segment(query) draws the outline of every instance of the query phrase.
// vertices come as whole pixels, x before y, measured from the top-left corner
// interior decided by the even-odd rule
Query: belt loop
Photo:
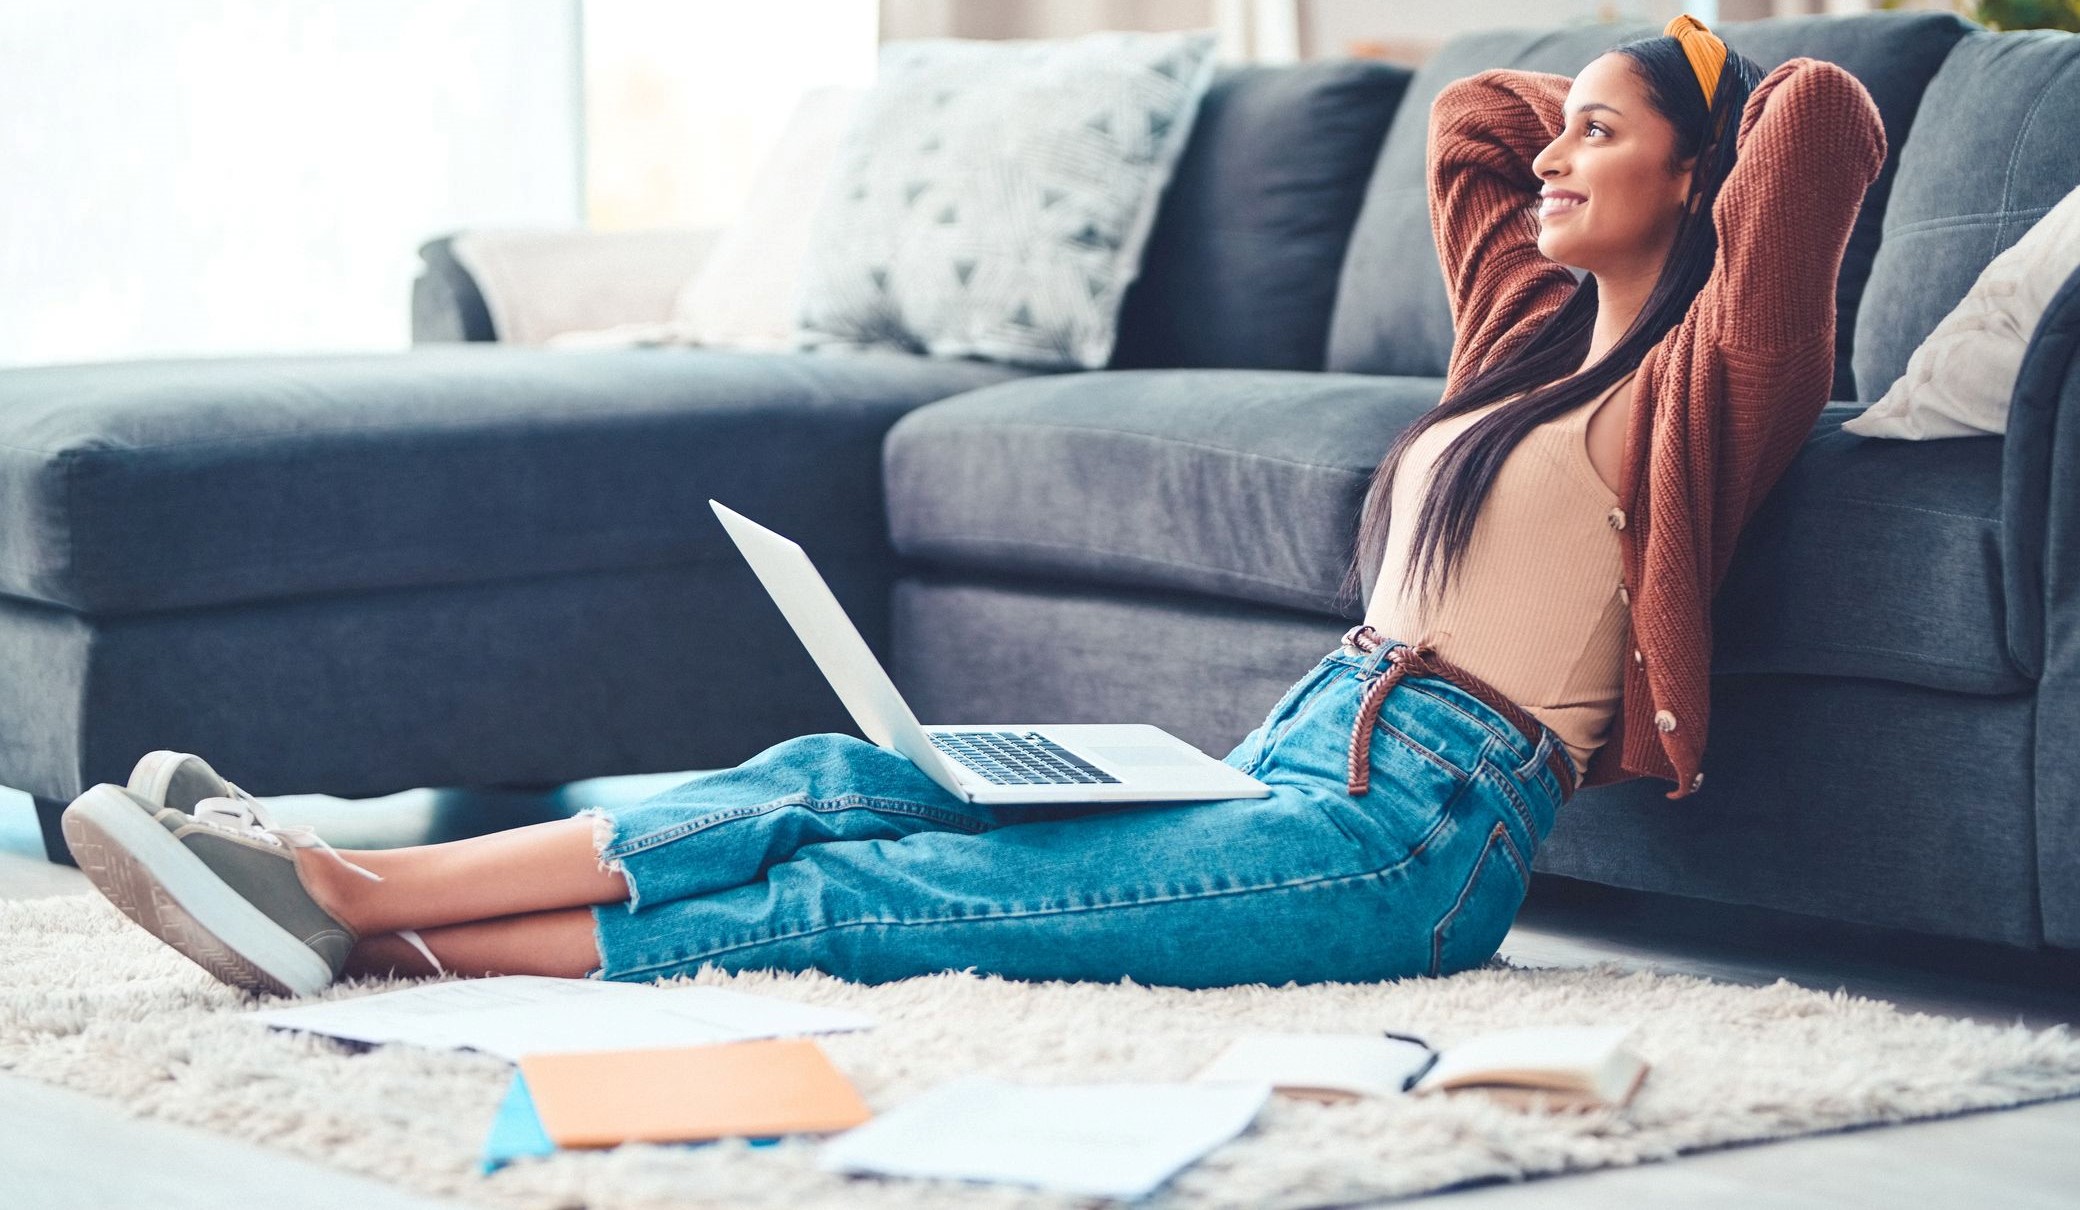
[[[1529,757],[1516,767],[1513,774],[1521,781],[1536,770],[1541,763],[1545,762],[1553,751],[1554,742],[1554,734],[1549,727],[1541,725],[1539,729],[1539,739]],[[1564,778],[1561,787],[1566,788]]]
[[[1370,657],[1363,661],[1359,670],[1359,681],[1367,681],[1377,674],[1381,664],[1395,644],[1388,641],[1369,625],[1361,623],[1348,629],[1342,639],[1344,648],[1357,655]]]

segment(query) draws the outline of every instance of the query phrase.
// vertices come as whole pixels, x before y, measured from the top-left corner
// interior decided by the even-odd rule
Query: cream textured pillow
[[[1966,295],[1912,354],[1902,375],[1875,404],[1843,424],[1843,431],[1862,436],[1920,440],[2005,433],[2009,404],[2028,343],[2053,295],[2080,264],[2080,188],[2065,196],[2016,242],[1987,265]]]
[[[726,228],[702,234],[701,257],[677,279],[667,306],[646,319],[560,331],[543,342],[551,348],[592,349],[687,345],[758,350],[793,349],[799,289],[815,208],[864,88],[829,86],[808,91],[794,108],[776,146],[762,161],[741,218]]]
[[[1187,138],[1215,66],[1213,31],[1181,33],[1101,33],[1060,40],[911,39],[882,46],[877,80],[866,96],[818,209],[803,281],[801,339],[804,346],[887,346],[943,357],[965,356],[1043,367],[1103,368],[1114,346],[1120,302],[1134,279],[1159,200]]]
[[[795,108],[774,151],[762,163],[741,218],[723,231],[713,250],[677,296],[673,317],[692,341],[701,345],[757,349],[793,348],[801,274],[808,253],[816,205],[830,176],[845,133],[867,89],[831,86],[809,91]]]

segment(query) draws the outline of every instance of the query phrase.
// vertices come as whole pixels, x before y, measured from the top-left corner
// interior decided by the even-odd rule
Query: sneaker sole
[[[67,807],[61,818],[63,834],[82,871],[121,913],[225,984],[287,996],[313,995],[333,982],[330,964],[225,883],[134,800],[113,786],[96,786]]]

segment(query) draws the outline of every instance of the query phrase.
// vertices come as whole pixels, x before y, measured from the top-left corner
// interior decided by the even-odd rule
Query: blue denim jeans
[[[1193,987],[1441,976],[1482,965],[1497,951],[1526,895],[1534,856],[1563,797],[1546,756],[1559,739],[1545,728],[1535,744],[1479,699],[1440,677],[1408,675],[1384,699],[1370,744],[1371,788],[1354,798],[1345,787],[1351,735],[1366,682],[1381,674],[1392,640],[1368,654],[1342,644],[1305,673],[1224,760],[1271,786],[1270,797],[1187,803],[990,807],[959,801],[899,754],[836,732],[785,740],[732,769],[707,772],[636,804],[597,812],[600,860],[628,878],[631,900],[594,909],[602,966],[593,976],[638,982],[716,968],[810,970],[868,983],[955,969],[1025,980],[1096,980]]]

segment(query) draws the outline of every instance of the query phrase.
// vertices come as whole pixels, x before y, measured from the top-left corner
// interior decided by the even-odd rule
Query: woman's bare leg
[[[627,901],[630,892],[624,875],[602,869],[593,843],[594,821],[581,817],[516,828],[453,842],[388,850],[341,851],[342,857],[381,876],[382,882],[368,880],[316,848],[293,851],[302,879],[320,905],[365,938],[406,929],[424,930],[511,917]]]
[[[420,939],[448,971],[466,977],[521,974],[571,978],[584,977],[601,965],[590,909],[574,908],[539,912],[420,930]],[[422,976],[434,973],[422,954],[394,933],[364,935],[350,955],[344,973],[351,976]]]

